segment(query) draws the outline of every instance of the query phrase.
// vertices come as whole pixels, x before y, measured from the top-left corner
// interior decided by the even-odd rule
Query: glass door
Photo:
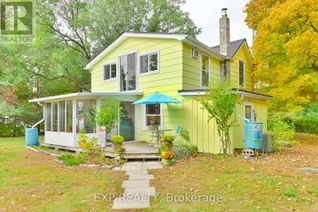
[[[136,53],[133,53],[125,55],[119,57],[120,69],[120,91],[125,91],[136,90]]]
[[[122,116],[120,120],[120,135],[124,137],[125,139],[125,141],[133,141],[135,138],[135,105],[132,104],[132,102],[121,102],[121,106],[123,109],[122,113],[123,112]]]

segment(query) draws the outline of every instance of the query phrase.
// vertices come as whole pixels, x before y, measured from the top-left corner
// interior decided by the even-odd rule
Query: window
[[[51,131],[51,103],[47,103],[45,106],[45,125],[46,131]]]
[[[72,132],[73,130],[73,103],[72,101],[66,101],[66,112],[67,110],[66,117],[66,132]]]
[[[240,59],[239,64],[239,86],[244,87],[245,87],[245,65],[244,61],[241,61]]]
[[[76,108],[77,112],[77,133],[78,133],[83,129],[88,133],[94,133],[95,127],[89,120],[87,115],[88,113],[92,115],[93,111],[95,108],[96,104],[96,100],[77,100],[77,104]]]
[[[244,106],[245,120],[255,121],[254,120],[254,108],[252,103],[245,103]]]
[[[120,73],[120,91],[125,91],[136,90],[136,53],[130,53],[132,54],[124,55],[119,57]]]
[[[201,87],[205,88],[209,87],[209,58],[206,56],[202,56],[201,59]]]
[[[52,127],[53,127],[52,131],[57,132],[58,130],[58,104],[56,103],[52,103],[53,110],[52,111]]]
[[[115,79],[117,75],[117,70],[116,72],[117,68],[116,63],[112,64],[110,64],[104,65],[104,80]]]
[[[140,56],[140,72],[141,74],[154,72],[158,72],[159,68],[158,67],[158,53],[152,53],[148,54]]]
[[[65,101],[61,101],[60,103],[59,101],[59,132],[65,132]]]
[[[155,105],[145,105],[145,127],[147,127],[151,125],[157,126],[161,126],[161,105],[153,104]]]

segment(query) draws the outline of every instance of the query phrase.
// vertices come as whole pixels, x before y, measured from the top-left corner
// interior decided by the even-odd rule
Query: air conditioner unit
[[[196,48],[192,48],[192,57],[193,57],[197,58],[198,56],[198,49]]]

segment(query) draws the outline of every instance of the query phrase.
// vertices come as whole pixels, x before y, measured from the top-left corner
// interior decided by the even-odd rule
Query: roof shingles
[[[230,50],[229,57],[232,58],[234,57],[236,53],[240,48],[245,41],[246,43],[246,39],[241,39],[237,40],[230,42]],[[220,54],[220,45],[215,46],[211,47],[212,51],[216,52],[216,53]]]

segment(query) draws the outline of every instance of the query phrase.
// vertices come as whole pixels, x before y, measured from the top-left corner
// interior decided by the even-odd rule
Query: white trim
[[[212,56],[221,60],[224,60],[225,58],[224,56],[217,54],[213,51],[207,46],[199,41],[195,39],[188,37],[184,34],[170,34],[150,33],[141,33],[125,32],[120,36],[111,44],[100,53],[93,59],[88,63],[86,64],[85,69],[89,70],[99,61],[110,52],[126,39],[130,37],[141,38],[151,38],[170,39],[174,39],[185,42],[199,49]]]
[[[102,66],[103,71],[102,78],[103,76],[102,80],[105,82],[116,80],[118,79],[118,66],[117,62],[109,62],[111,63],[107,63]],[[111,77],[111,67],[112,65],[116,65],[116,77],[114,78]],[[110,71],[109,75],[110,77],[109,79],[105,79],[105,66],[108,66],[106,65],[110,66],[109,72]]]
[[[208,59],[208,87],[210,83],[210,57],[207,55],[203,55],[205,54],[201,55],[200,56],[200,88],[203,89],[209,88],[202,85],[203,80],[201,79],[203,79],[202,70],[202,61],[203,57],[207,57]]]
[[[138,59],[139,65],[138,70],[138,74],[141,76],[147,75],[156,74],[160,73],[160,51],[158,50],[156,51],[149,52],[141,55],[139,55]],[[147,72],[145,73],[141,73],[141,69],[140,62],[141,57],[144,57],[142,56],[147,56],[148,60],[148,65]],[[157,70],[151,71],[150,70],[150,56],[153,55],[154,55],[157,54]]]
[[[254,121],[254,115],[255,111],[254,107],[254,103],[250,102],[244,102],[244,119],[247,120],[246,115],[245,117],[246,111],[246,106],[251,106],[251,120],[249,121]]]
[[[238,86],[242,88],[245,88],[246,86],[246,64],[244,60],[243,59],[239,59],[238,62]],[[243,62],[243,81],[244,79],[243,83],[243,86],[240,85],[240,62]]]
[[[68,94],[60,95],[56,96],[52,96],[34,99],[29,100],[29,102],[41,102],[54,100],[57,101],[61,99],[70,99],[70,100],[77,97],[87,97],[96,98],[106,96],[136,96],[143,95],[143,91],[127,91],[123,92],[80,92]]]

